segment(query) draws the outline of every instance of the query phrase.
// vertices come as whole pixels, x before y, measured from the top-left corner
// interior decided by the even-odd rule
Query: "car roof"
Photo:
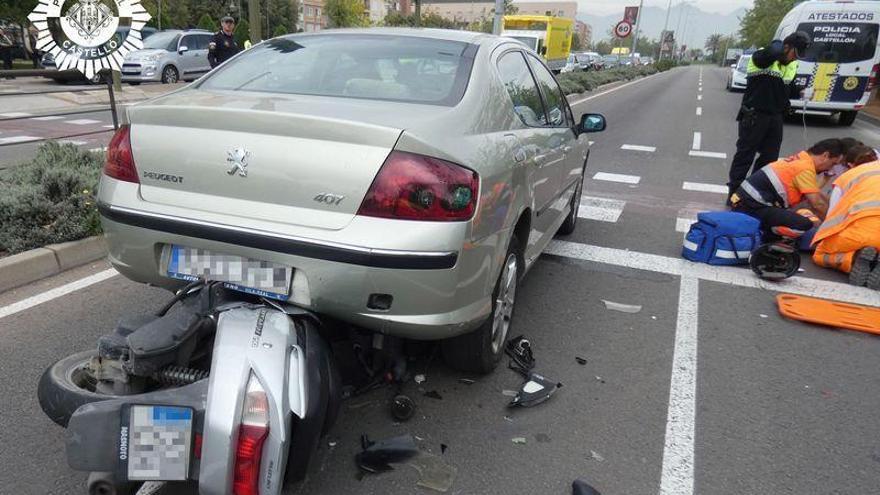
[[[460,30],[423,28],[403,28],[377,27],[379,28],[341,29],[325,30],[307,33],[299,33],[286,35],[292,37],[329,35],[351,35],[366,34],[385,35],[408,36],[432,39],[455,41],[476,44],[481,44],[495,40],[500,40],[500,37],[484,33]]]

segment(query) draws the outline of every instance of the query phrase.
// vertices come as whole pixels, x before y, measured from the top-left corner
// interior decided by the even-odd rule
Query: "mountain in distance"
[[[706,40],[709,36],[716,33],[726,35],[737,33],[740,27],[740,21],[746,11],[744,7],[727,14],[722,14],[714,12],[706,12],[691,4],[673,6],[670,12],[668,24],[668,29],[677,30],[676,35],[678,42],[694,48],[703,48]],[[592,36],[594,41],[611,38],[608,33],[611,27],[623,19],[624,8],[620,7],[620,13],[601,16],[591,14],[582,10],[577,13],[578,19],[592,26]],[[644,7],[640,28],[640,34],[651,39],[658,39],[663,28],[666,17],[666,8],[650,7]],[[637,5],[638,1],[629,3]]]

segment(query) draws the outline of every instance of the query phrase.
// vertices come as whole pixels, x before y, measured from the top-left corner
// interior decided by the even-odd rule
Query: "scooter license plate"
[[[233,255],[215,253],[207,250],[176,245],[172,245],[167,268],[168,276],[179,279],[193,281],[199,279],[222,282],[230,289],[284,301],[288,299],[293,271],[291,267],[272,262],[256,260]]]
[[[188,479],[192,441],[193,409],[188,407],[156,405],[130,405],[122,407],[121,428],[119,439],[119,449],[120,471],[129,481],[182,481]]]

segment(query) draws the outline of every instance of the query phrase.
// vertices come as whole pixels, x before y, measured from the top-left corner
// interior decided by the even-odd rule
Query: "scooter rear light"
[[[256,376],[251,374],[248,383],[241,414],[241,419],[235,455],[234,476],[232,494],[237,495],[259,495],[260,464],[264,443],[269,433],[269,413],[268,398],[266,393]]]
[[[374,217],[410,220],[435,221],[460,221],[469,220],[474,215],[479,187],[479,178],[477,173],[459,165],[442,159],[406,152],[392,151],[376,176],[359,209],[358,215]]]
[[[139,183],[138,174],[133,157],[130,138],[130,127],[127,125],[122,125],[115,133],[108,146],[107,157],[104,168],[104,174],[118,180],[135,183]]]

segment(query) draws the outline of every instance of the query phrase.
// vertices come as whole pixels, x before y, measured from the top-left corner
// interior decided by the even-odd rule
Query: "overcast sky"
[[[605,15],[619,12],[622,14],[625,6],[631,5],[638,6],[639,0],[577,0],[579,5],[578,12],[600,15]],[[696,0],[691,2],[705,12],[729,13],[741,7],[751,7],[754,0]],[[644,6],[654,6],[665,8],[668,4],[668,0],[644,0]],[[672,0],[672,5],[674,6],[683,0]]]

